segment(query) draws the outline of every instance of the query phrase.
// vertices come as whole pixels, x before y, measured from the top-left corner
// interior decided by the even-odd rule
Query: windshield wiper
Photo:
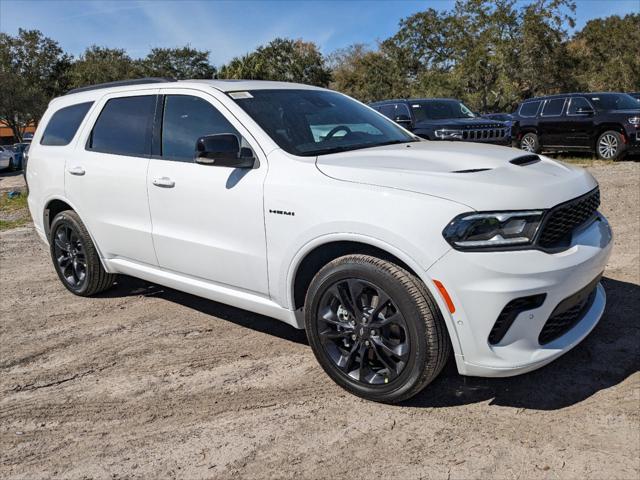
[[[322,155],[326,154],[337,153],[348,151],[358,150],[367,148],[371,148],[389,145],[417,142],[421,140],[415,139],[408,139],[406,140],[391,140],[386,142],[378,143],[374,143],[360,144],[344,146],[339,146],[305,152],[303,155],[308,156]]]

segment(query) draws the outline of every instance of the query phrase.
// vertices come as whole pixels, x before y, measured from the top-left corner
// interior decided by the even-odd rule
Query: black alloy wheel
[[[50,250],[55,269],[63,285],[74,294],[82,296],[89,296],[103,291],[111,287],[116,279],[116,275],[107,273],[102,266],[98,253],[88,232],[76,212],[68,210],[56,215],[52,222],[50,230]]]
[[[438,375],[448,359],[451,347],[443,317],[425,285],[415,274],[392,262],[368,255],[354,254],[337,258],[326,265],[314,276],[307,292],[304,307],[306,332],[314,354],[325,372],[340,386],[361,397],[378,402],[394,403],[407,399],[420,391]]]
[[[386,292],[381,288],[366,280],[355,278],[349,278],[336,282],[326,290],[320,303],[317,319],[319,337],[326,354],[340,370],[353,379],[363,383],[376,385],[392,383],[401,374],[407,363],[410,351],[406,322],[401,312]]]

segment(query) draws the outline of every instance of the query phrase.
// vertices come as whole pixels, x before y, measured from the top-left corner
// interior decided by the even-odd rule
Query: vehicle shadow
[[[603,282],[607,295],[607,308],[598,326],[582,343],[554,362],[534,372],[510,378],[489,378],[467,377],[458,374],[452,359],[438,378],[419,394],[398,406],[433,408],[457,406],[488,401],[490,405],[496,405],[537,410],[554,410],[564,408],[585,400],[599,391],[616,385],[640,369],[640,324],[637,319],[640,308],[640,287],[636,284],[605,278]],[[229,322],[292,342],[308,345],[305,332],[271,318],[126,276],[120,276],[116,287],[100,295],[104,297],[145,296],[156,296]]]
[[[136,278],[120,275],[115,287],[97,296],[99,297],[110,298],[133,296],[155,296],[220,319],[263,333],[275,336],[291,342],[308,345],[305,332],[275,319],[223,304],[165,287],[153,284]]]
[[[401,405],[432,408],[456,406],[488,401],[490,405],[496,405],[538,410],[554,410],[564,408],[583,401],[601,390],[617,385],[631,375],[640,370],[640,324],[637,319],[640,308],[640,285],[604,277],[603,282],[607,295],[607,307],[599,324],[580,345],[550,364],[534,372],[510,378],[489,378],[465,377],[457,374],[454,362],[450,361],[440,377],[419,394]]]

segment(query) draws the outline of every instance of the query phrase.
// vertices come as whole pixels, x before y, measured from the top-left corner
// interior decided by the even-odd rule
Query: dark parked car
[[[634,153],[640,151],[640,103],[630,95],[622,93],[573,93],[533,98],[525,101],[520,105],[515,116],[513,131],[516,142],[524,150],[536,153],[542,150],[595,152],[601,159],[613,160],[621,158],[625,153]]]
[[[13,145],[12,149],[14,153],[11,168],[14,171],[23,169],[23,163],[24,152],[28,147],[31,144],[27,142],[23,142],[21,143],[17,143]]]
[[[398,99],[371,103],[370,106],[389,118],[421,137],[430,140],[451,140],[492,143],[511,145],[510,129],[502,122],[480,117],[475,114],[460,101],[453,99]]]

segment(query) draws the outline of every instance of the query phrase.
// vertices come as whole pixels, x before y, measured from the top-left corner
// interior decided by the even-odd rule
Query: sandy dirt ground
[[[638,479],[640,475],[640,163],[626,162],[589,168],[602,185],[603,209],[615,231],[615,251],[603,278],[609,301],[605,316],[590,336],[579,346],[549,366],[527,375],[508,379],[463,378],[451,364],[437,380],[411,401],[397,406],[376,404],[353,397],[331,382],[317,364],[302,332],[270,319],[133,279],[123,277],[116,288],[95,299],[74,298],[58,281],[46,251],[29,226],[0,233],[0,478],[379,478]]]

